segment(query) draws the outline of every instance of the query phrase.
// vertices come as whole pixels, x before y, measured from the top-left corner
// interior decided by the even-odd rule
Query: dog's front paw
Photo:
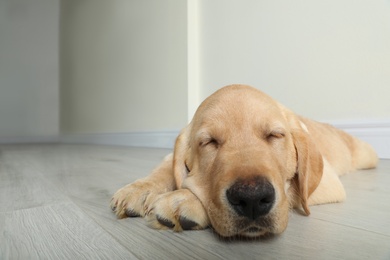
[[[190,190],[185,189],[181,189],[161,194],[155,197],[153,202],[149,204],[148,210],[145,213],[145,217],[150,227],[158,229],[173,229],[174,231],[206,229],[209,224],[209,219],[203,206],[199,200]]]
[[[135,182],[127,185],[117,191],[114,195],[111,201],[111,209],[117,214],[118,218],[133,217],[141,217],[145,216],[145,212],[148,211],[148,202],[150,203],[159,193],[157,186],[152,182],[144,180],[139,180]]]

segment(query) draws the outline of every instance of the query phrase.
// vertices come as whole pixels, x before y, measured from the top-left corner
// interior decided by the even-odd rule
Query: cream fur
[[[302,208],[306,214],[310,214],[309,205],[344,201],[346,194],[338,176],[355,170],[375,167],[378,159],[371,146],[331,126],[298,116],[259,90],[243,85],[231,85],[217,91],[203,102],[198,109],[191,123],[183,129],[177,139],[173,155],[167,156],[163,161],[149,176],[124,187],[114,194],[111,205],[118,217],[135,216],[145,217],[151,227],[162,229],[171,228],[176,231],[184,229],[202,229],[211,225],[218,234],[225,237],[238,236],[259,236],[269,233],[277,234],[283,232],[287,226],[289,210],[292,206]],[[226,197],[226,191],[238,180],[250,180],[257,176],[265,177],[273,186],[276,196],[272,209],[266,216],[250,221],[239,215],[233,210]]]

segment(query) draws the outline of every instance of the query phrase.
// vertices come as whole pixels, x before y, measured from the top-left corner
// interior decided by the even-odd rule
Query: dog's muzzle
[[[240,179],[235,182],[226,192],[226,196],[231,206],[238,215],[245,217],[249,220],[255,221],[259,218],[264,216],[268,214],[272,208],[274,204],[275,200],[275,191],[273,186],[265,177],[259,176],[249,179]]]

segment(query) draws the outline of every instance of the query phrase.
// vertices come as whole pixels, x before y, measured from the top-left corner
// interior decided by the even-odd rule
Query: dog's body
[[[338,176],[354,170],[375,167],[378,159],[371,146],[331,126],[313,121],[296,115],[259,90],[244,85],[232,85],[223,88],[213,94],[200,105],[192,121],[180,134],[176,141],[174,153],[167,156],[161,164],[148,176],[124,187],[116,192],[110,204],[119,218],[139,216],[145,217],[153,228],[172,228],[177,231],[184,229],[202,229],[211,225],[218,234],[224,237],[239,236],[257,237],[269,233],[277,234],[283,232],[287,226],[289,209],[302,207],[306,215],[310,214],[309,205],[344,201],[345,192]]]

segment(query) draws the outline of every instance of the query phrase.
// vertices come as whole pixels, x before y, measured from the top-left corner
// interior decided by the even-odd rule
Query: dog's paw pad
[[[199,224],[191,220],[184,217],[180,217],[179,220],[179,222],[183,230],[191,230]]]
[[[174,228],[175,226],[176,225],[169,220],[161,216],[157,215],[156,216],[156,217],[158,221],[160,224],[169,228]]]
[[[129,217],[140,217],[140,214],[136,212],[132,209],[126,209],[125,212],[126,216]]]

